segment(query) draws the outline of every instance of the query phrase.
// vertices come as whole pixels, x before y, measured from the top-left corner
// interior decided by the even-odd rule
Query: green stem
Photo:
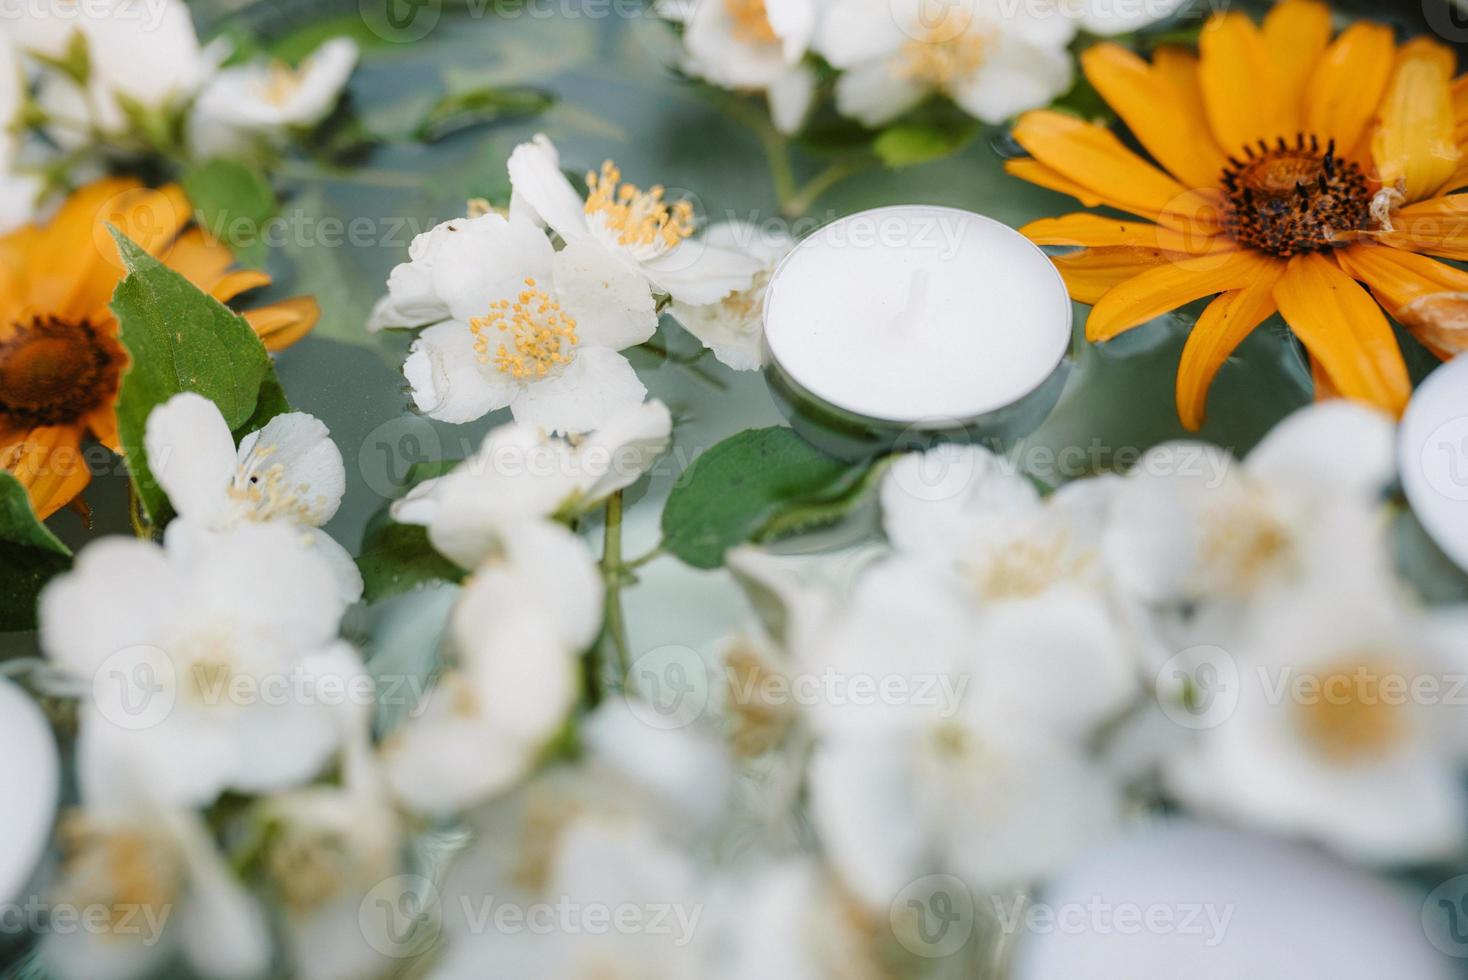
[[[790,157],[788,141],[772,124],[765,113],[743,96],[736,96],[728,101],[728,111],[750,129],[759,139],[766,158],[772,181],[776,199],[783,213],[790,214],[786,203],[796,196],[796,185]]]
[[[605,507],[605,522],[604,545],[601,567],[605,583],[604,636],[615,656],[616,677],[620,683],[624,682],[631,665],[630,649],[621,599],[621,591],[627,570],[622,559],[622,535],[623,493],[619,490],[607,499]]]
[[[130,480],[128,484],[129,498],[129,518],[134,533],[137,538],[151,541],[154,537],[152,524],[145,512],[144,506],[135,484]]]
[[[635,558],[625,561],[622,566],[625,570],[635,570],[665,554],[663,546],[660,544],[647,552]]]
[[[834,162],[813,177],[781,204],[782,213],[787,217],[798,217],[808,212],[820,196],[841,181],[870,167],[874,161],[866,156]]]

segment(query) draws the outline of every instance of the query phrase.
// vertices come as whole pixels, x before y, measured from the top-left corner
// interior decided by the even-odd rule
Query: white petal
[[[929,93],[926,88],[897,75],[889,61],[880,60],[858,64],[843,73],[837,80],[836,89],[837,108],[840,113],[873,128],[884,125],[918,104]]]
[[[329,565],[337,584],[339,597],[344,604],[350,605],[362,599],[364,587],[362,576],[354,558],[341,544],[321,529],[315,529],[308,543],[309,548]]]
[[[576,457],[583,483],[583,496],[589,505],[634,483],[665,453],[671,440],[672,420],[668,409],[661,401],[651,400],[629,411],[612,416],[577,448]]]
[[[453,423],[469,422],[510,404],[519,388],[511,379],[489,366],[480,364],[474,345],[474,335],[466,322],[450,320],[425,329],[413,343],[403,367],[416,406],[431,417]]]
[[[762,269],[763,263],[739,251],[717,248],[698,238],[691,238],[684,241],[670,251],[643,264],[643,269],[657,288],[681,302],[698,305],[715,302],[731,293],[749,288],[755,275]]]
[[[177,927],[183,949],[191,966],[203,977],[224,980],[245,980],[265,975],[273,949],[264,909],[233,875],[208,839],[203,827],[199,824],[187,838],[188,889]],[[198,819],[190,814],[185,819],[192,823]]]
[[[579,343],[619,350],[644,343],[656,332],[658,318],[647,282],[626,264],[617,260],[604,248],[591,241],[570,242],[552,258],[555,293],[563,307],[576,321]]]
[[[815,44],[817,50],[835,67],[850,70],[862,64],[885,59],[900,49],[904,43],[912,39],[898,22],[898,13],[887,0],[838,0],[829,5],[818,27]]]
[[[1076,15],[1080,26],[1089,33],[1105,37],[1129,33],[1170,16],[1180,8],[1184,0],[1087,0],[1079,5]]]
[[[987,55],[981,67],[953,91],[953,100],[968,113],[987,123],[998,124],[1025,111],[1046,106],[1070,88],[1073,82],[1073,70],[1069,54],[1064,49],[1050,50],[1015,40],[1004,40]]]
[[[576,652],[590,645],[600,629],[604,591],[601,575],[585,543],[561,525],[540,519],[507,526],[501,536],[501,555],[480,568],[473,581],[476,587],[461,603],[455,615],[454,630],[463,645],[473,646],[476,633],[495,620],[506,619],[523,606],[542,613],[544,633],[558,638],[565,648]]]
[[[884,478],[880,494],[884,531],[897,549],[912,555],[946,559],[968,544],[978,523],[1032,513],[1039,505],[1039,495],[1033,484],[1015,471],[1014,466],[983,447],[945,443],[926,452],[908,454],[898,459]]]
[[[814,102],[817,82],[815,73],[806,66],[798,66],[784,72],[767,86],[767,97],[773,121],[780,132],[788,135],[797,132],[803,124]]]
[[[1264,480],[1282,482],[1309,491],[1359,494],[1376,500],[1395,476],[1394,448],[1396,435],[1396,424],[1384,413],[1348,400],[1331,400],[1298,410],[1276,425],[1249,454],[1243,467],[1250,474]]]
[[[0,680],[0,736],[10,753],[10,760],[0,778],[0,791],[9,802],[0,812],[0,838],[8,842],[0,858],[0,901],[9,902],[19,897],[42,855],[50,838],[58,800],[59,784],[59,764],[55,740],[50,724],[35,702],[18,686],[7,680]]]
[[[525,214],[550,227],[568,242],[588,234],[583,200],[561,171],[559,153],[545,134],[537,134],[531,141],[517,146],[508,158],[507,167],[513,190],[511,212],[513,217]]]
[[[150,469],[178,514],[208,524],[222,520],[226,512],[226,492],[235,471],[235,445],[227,423],[214,402],[193,392],[184,392],[173,396],[149,414],[145,431],[145,447]]]
[[[501,602],[491,596],[487,604],[497,607],[497,613],[487,618],[477,610],[482,593],[504,584],[492,577],[471,582],[461,595],[460,608],[455,612],[456,644],[465,675],[471,680],[481,715],[493,728],[526,745],[544,745],[562,726],[578,695],[579,675],[575,653],[564,646],[536,608]],[[463,628],[472,621],[473,629]]]
[[[683,35],[685,47],[685,70],[724,89],[764,88],[789,69],[789,64],[780,44],[745,39],[736,28],[726,4],[722,2],[699,3]]]
[[[803,58],[816,30],[818,19],[818,9],[816,0],[767,0],[765,7],[766,17],[772,30],[781,40],[781,49],[786,61],[791,64],[796,64]]]
[[[282,489],[293,501],[280,517],[313,526],[323,525],[336,513],[345,492],[345,468],[341,453],[324,423],[309,414],[294,412],[273,417],[262,429],[244,436],[239,447],[239,470],[234,479],[235,489],[244,495],[257,486],[267,491],[256,510],[267,511],[260,516],[276,517],[267,510],[273,502],[268,491],[272,481],[278,479]]]
[[[508,220],[496,213],[489,214],[455,223],[438,250],[433,269],[434,292],[447,304],[453,317],[465,321],[488,314],[492,303],[504,300],[512,301],[526,288],[526,279],[534,280],[541,289],[550,290],[553,248],[544,231],[532,223],[524,220]]]
[[[646,394],[646,389],[625,357],[605,347],[585,347],[577,350],[574,359],[560,374],[527,385],[510,405],[516,421],[539,427],[548,432],[574,434],[593,431],[614,415],[640,404]]]

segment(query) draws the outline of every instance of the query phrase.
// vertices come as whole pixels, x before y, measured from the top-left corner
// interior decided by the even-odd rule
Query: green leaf
[[[88,42],[84,33],[79,29],[74,29],[64,50],[58,55],[49,55],[33,49],[27,49],[27,54],[41,64],[60,72],[78,85],[85,86],[89,80],[91,66]]]
[[[221,159],[207,162],[186,171],[180,180],[185,192],[197,211],[200,224],[217,238],[229,245],[240,263],[255,267],[264,265],[268,250],[265,239],[266,226],[278,211],[279,203],[267,178],[258,169],[238,161]]]
[[[25,489],[15,477],[0,469],[0,630],[8,631],[29,629],[35,626],[35,604],[41,588],[53,576],[69,567],[71,552],[32,512]]]
[[[364,535],[361,553],[356,561],[364,583],[364,602],[374,603],[428,584],[439,582],[459,583],[465,576],[463,570],[441,555],[430,544],[424,526],[395,523],[383,512],[370,523]]]
[[[905,123],[892,126],[882,131],[873,142],[873,150],[887,167],[896,169],[939,160],[961,150],[978,134],[980,127],[975,121],[956,125],[940,126],[921,123]]]
[[[132,477],[148,514],[155,524],[162,524],[168,512],[167,499],[148,468],[143,438],[147,417],[154,407],[183,391],[194,391],[214,401],[232,431],[237,431],[255,417],[262,387],[274,379],[266,350],[246,321],[162,264],[114,228],[113,233],[128,274],[115,291],[111,306],[120,324],[120,340],[130,355],[131,365],[123,377],[117,401],[119,435]],[[266,407],[277,404],[273,389],[267,389]]]
[[[537,115],[551,107],[556,101],[554,94],[545,90],[531,87],[483,87],[445,95],[428,109],[413,134],[415,139],[432,143],[468,128]]]
[[[872,463],[852,464],[824,454],[783,426],[745,431],[721,442],[697,458],[670,493],[662,515],[664,547],[692,567],[719,568],[728,549],[747,541],[768,541],[840,519],[856,505],[871,482]]]

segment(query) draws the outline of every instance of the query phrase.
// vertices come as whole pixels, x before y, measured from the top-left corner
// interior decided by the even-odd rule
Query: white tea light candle
[[[1070,344],[1072,305],[1060,275],[1046,254],[1016,231],[993,219],[956,209],[928,206],[899,206],[861,212],[826,225],[795,246],[774,271],[764,299],[764,334],[772,385],[785,402],[794,402],[792,420],[798,428],[812,416],[853,416],[867,427],[894,431],[976,429],[981,436],[1011,436],[1019,415],[1036,426],[1058,395],[1058,371]],[[1040,392],[1049,395],[1041,411],[1016,412]]]
[[[1417,518],[1440,549],[1459,566],[1468,571],[1468,357],[1459,356],[1435,370],[1414,392],[1403,420],[1399,442],[1399,467],[1402,486]]]

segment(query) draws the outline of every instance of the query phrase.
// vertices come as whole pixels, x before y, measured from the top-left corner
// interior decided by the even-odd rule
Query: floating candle
[[[932,206],[900,206],[857,213],[824,226],[797,245],[776,268],[765,295],[764,330],[770,384],[798,429],[842,453],[879,450],[881,441],[898,433],[938,433],[1000,439],[1021,435],[1038,424],[1053,405],[1064,374],[1059,370],[1070,343],[1072,306],[1062,279],[1047,255],[1017,232],[994,219],[959,210]]]
[[[1399,439],[1399,467],[1403,489],[1419,521],[1444,553],[1461,567],[1468,571],[1468,357],[1460,356],[1436,369],[1414,392],[1404,418]]]

